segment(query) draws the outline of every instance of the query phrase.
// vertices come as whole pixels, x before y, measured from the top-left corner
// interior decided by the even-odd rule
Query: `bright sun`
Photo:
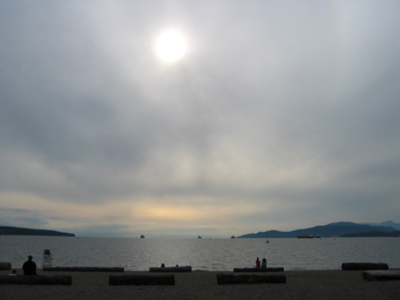
[[[186,51],[186,45],[184,37],[180,33],[176,31],[167,31],[162,34],[157,40],[156,45],[156,52],[158,57],[164,62],[171,63],[175,62],[183,57]]]

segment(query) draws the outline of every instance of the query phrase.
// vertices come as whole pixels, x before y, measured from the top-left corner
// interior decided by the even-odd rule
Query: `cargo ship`
[[[306,235],[302,236],[297,236],[297,238],[302,239],[309,239],[318,238],[322,238],[322,236],[320,235],[315,235],[317,236],[311,235]]]

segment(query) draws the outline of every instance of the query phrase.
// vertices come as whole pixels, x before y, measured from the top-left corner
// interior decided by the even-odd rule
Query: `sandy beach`
[[[118,299],[175,299],[292,299],[388,299],[392,300],[400,299],[400,281],[391,281],[381,282],[364,280],[361,275],[361,271],[343,271],[339,270],[325,271],[289,271],[281,273],[286,275],[287,284],[256,284],[218,285],[216,278],[217,273],[233,273],[231,272],[219,272],[195,271],[188,273],[175,273],[175,286],[110,286],[108,282],[110,274],[120,275],[133,274],[150,274],[146,272],[130,272],[118,273],[96,272],[45,272],[38,270],[38,275],[72,275],[72,286],[59,285],[55,286],[41,285],[0,285],[0,299],[7,300],[27,299],[34,300],[39,299],[43,300],[66,299],[95,299],[99,300]],[[10,271],[0,271],[0,275],[7,275]],[[23,274],[21,270],[17,270],[19,274]]]

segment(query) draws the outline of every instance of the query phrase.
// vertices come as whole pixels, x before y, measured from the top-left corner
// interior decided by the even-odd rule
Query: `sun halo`
[[[164,62],[169,63],[173,63],[181,59],[185,55],[187,48],[185,40],[182,34],[181,35],[178,31],[170,30],[161,34],[157,39],[156,44],[156,48],[155,48],[158,58]]]

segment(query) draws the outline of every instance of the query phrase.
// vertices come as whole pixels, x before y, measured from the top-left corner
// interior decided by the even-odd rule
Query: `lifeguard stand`
[[[52,257],[51,253],[49,249],[48,249],[44,250],[43,260],[42,267],[42,268],[47,267],[52,267]]]

